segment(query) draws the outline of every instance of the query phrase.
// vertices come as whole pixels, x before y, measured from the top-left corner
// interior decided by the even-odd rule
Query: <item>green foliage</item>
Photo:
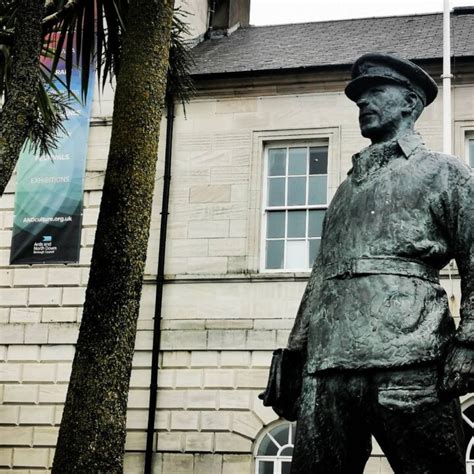
[[[49,154],[55,147],[58,137],[64,130],[62,124],[73,101],[80,100],[71,93],[72,70],[75,65],[81,69],[81,89],[82,101],[87,97],[90,69],[95,64],[98,79],[102,86],[120,71],[123,37],[126,30],[126,20],[130,0],[47,0],[47,15],[43,21],[43,56],[51,58],[52,64],[50,69],[43,64],[39,65],[40,84],[36,96],[36,103],[38,110],[38,119],[29,131],[29,139],[32,147],[44,154]],[[183,38],[189,31],[184,19],[186,13],[177,8],[173,17],[170,53],[170,63],[167,82],[167,97],[173,97],[184,105],[194,94],[193,82],[188,73],[193,62],[189,46]],[[8,92],[11,79],[12,46],[15,29],[15,19],[19,13],[14,0],[0,0],[0,105],[8,99]],[[66,73],[64,81],[54,73],[60,60],[64,60]]]
[[[33,123],[29,131],[29,145],[34,151],[43,154],[49,154],[55,149],[59,135],[66,132],[63,123],[64,120],[67,116],[67,112],[72,109],[69,96],[66,92],[62,92],[57,89],[54,84],[50,84],[48,78],[38,84],[37,101],[39,112],[38,120]]]
[[[73,65],[77,65],[81,70],[81,87],[83,98],[87,95],[89,73],[91,64],[95,63],[99,82],[104,87],[108,80],[119,73],[122,50],[123,36],[126,30],[126,21],[129,4],[129,0],[71,0],[55,0],[55,12],[45,19],[44,25],[46,36],[51,44],[53,37],[56,41],[52,70],[54,71],[61,58],[65,60],[66,68],[66,86],[70,88],[71,73]],[[189,46],[183,38],[189,31],[184,19],[185,13],[179,7],[174,11],[171,39],[170,54],[170,66],[168,76],[168,96],[173,96],[184,105],[193,95],[194,87],[189,74],[189,69],[193,63]],[[95,33],[93,26],[95,21],[96,25]]]
[[[184,36],[189,33],[188,25],[184,20],[187,13],[176,7],[174,14],[172,26],[171,37],[169,66],[167,84],[167,96],[172,97],[182,103],[184,109],[186,103],[193,97],[195,90],[193,81],[189,74],[190,69],[194,63],[190,48],[184,39]]]
[[[122,40],[125,29],[124,19],[127,15],[129,0],[52,0],[54,13],[45,18],[43,23],[46,45],[54,49],[52,70],[55,71],[60,59],[64,59],[66,67],[66,83],[69,89],[73,66],[77,65],[81,71],[81,82],[83,99],[87,96],[89,75],[91,66],[95,62],[98,79],[105,85],[107,79],[118,73],[122,48]]]
[[[38,84],[36,95],[36,104],[38,111],[38,119],[34,121],[29,130],[28,137],[32,148],[42,154],[48,154],[55,148],[59,135],[65,130],[62,124],[70,107],[70,99],[66,90],[60,90],[56,84],[62,82],[58,77],[51,75],[49,70],[43,65],[39,64],[38,72],[40,80]],[[12,78],[13,42],[16,19],[19,13],[15,0],[2,0],[0,4],[0,103],[4,104],[9,98],[9,91]],[[47,55],[46,44],[43,49]]]

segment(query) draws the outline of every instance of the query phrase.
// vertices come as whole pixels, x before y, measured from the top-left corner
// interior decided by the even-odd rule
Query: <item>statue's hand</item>
[[[474,349],[454,343],[450,348],[446,357],[440,387],[441,392],[448,397],[454,397],[466,394],[474,391]]]

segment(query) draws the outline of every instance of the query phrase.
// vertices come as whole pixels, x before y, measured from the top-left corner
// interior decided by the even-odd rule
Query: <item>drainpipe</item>
[[[175,105],[172,97],[167,97],[166,103],[167,111],[167,121],[166,140],[162,203],[159,252],[156,281],[156,289],[154,319],[150,388],[146,445],[144,474],[152,474],[153,446],[155,417],[157,397],[160,344],[160,339],[161,333],[160,328],[162,317],[162,307],[164,276],[164,270],[169,201],[171,174],[172,144],[173,140],[174,108]]]
[[[443,72],[442,76],[443,84],[443,152],[447,154],[452,154],[452,139],[451,98],[451,80],[453,76],[451,73],[451,46],[450,9],[450,0],[444,0],[443,21]]]
[[[205,34],[205,39],[210,39],[212,35],[213,30],[213,26],[214,16],[216,8],[216,0],[212,0],[209,7],[208,18],[208,28]]]

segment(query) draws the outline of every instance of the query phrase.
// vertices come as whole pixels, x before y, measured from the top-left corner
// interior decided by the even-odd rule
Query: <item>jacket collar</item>
[[[408,159],[416,149],[420,146],[424,145],[424,141],[419,133],[415,131],[407,133],[398,138],[397,142],[406,158]]]
[[[396,138],[393,142],[397,143],[402,152],[404,157],[407,159],[410,157],[417,148],[424,145],[424,141],[419,133],[415,131],[410,131]],[[368,152],[374,147],[379,145],[370,145],[359,152],[352,156],[352,160],[353,164],[357,161],[361,154]],[[349,175],[353,173],[354,166],[346,173]],[[387,146],[391,142],[386,142]]]

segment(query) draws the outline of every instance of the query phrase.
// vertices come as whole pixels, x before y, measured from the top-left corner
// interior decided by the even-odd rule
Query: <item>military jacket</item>
[[[437,361],[442,357],[448,343],[454,336],[463,344],[474,344],[474,258],[473,235],[474,226],[473,179],[470,168],[457,157],[433,152],[426,148],[418,134],[409,133],[396,140],[380,145],[373,145],[353,156],[353,167],[337,191],[327,211],[323,228],[322,243],[289,340],[289,347],[306,350],[308,373],[337,368],[351,369],[402,366]],[[462,299],[460,312],[461,322],[457,331],[449,311],[447,295],[439,283],[438,273],[454,257],[456,261],[461,280]]]

